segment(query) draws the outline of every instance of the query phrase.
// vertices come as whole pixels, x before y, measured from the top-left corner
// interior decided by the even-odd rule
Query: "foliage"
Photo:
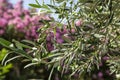
[[[10,71],[8,70],[12,68],[12,64],[10,63],[5,66],[1,65],[0,66],[0,80],[4,80],[4,79],[6,75],[4,75]],[[2,61],[5,56],[6,54],[7,56],[8,51],[6,49],[2,49],[0,52],[0,63]]]
[[[51,69],[51,71],[49,75],[48,80],[56,80],[56,77],[53,76],[56,75],[60,78],[63,80],[69,79],[70,80],[74,79],[79,80],[89,80],[91,76],[91,80],[100,80],[107,79],[112,80],[118,78],[119,80],[120,69],[119,65],[120,59],[119,61],[120,47],[120,28],[119,30],[120,23],[119,18],[120,20],[120,14],[119,16],[120,8],[119,10],[120,5],[120,1],[112,0],[80,0],[76,0],[76,2],[73,0],[51,0],[51,4],[45,4],[43,1],[43,4],[39,4],[38,0],[36,0],[36,4],[30,4],[30,6],[46,10],[45,12],[53,13],[58,14],[58,19],[59,17],[60,21],[44,20],[39,21],[45,23],[45,25],[38,30],[39,34],[39,37],[36,43],[33,43],[29,41],[25,41],[19,42],[15,40],[14,41],[15,44],[11,47],[7,47],[10,46],[6,42],[6,40],[0,38],[1,43],[0,44],[6,47],[15,53],[16,53],[22,57],[26,58],[22,60],[24,60],[30,61],[28,62],[30,63],[26,65],[25,68],[37,65],[43,65],[43,64],[48,68],[46,69]],[[97,72],[97,76],[95,70],[99,70],[102,66],[107,68],[109,74],[104,74],[100,71],[101,72]],[[17,56],[14,57],[9,59],[15,59]],[[62,22],[66,23],[65,24],[64,26]],[[30,49],[27,52],[26,49]],[[55,75],[54,72],[58,72]],[[86,77],[86,74],[90,74],[88,75]],[[24,42],[25,44],[22,43]]]

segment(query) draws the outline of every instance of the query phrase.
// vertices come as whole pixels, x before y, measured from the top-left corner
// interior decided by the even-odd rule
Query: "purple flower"
[[[30,15],[30,14],[29,10],[23,10],[23,13],[26,15]]]
[[[76,26],[78,27],[82,25],[82,21],[81,20],[77,20],[75,23]]]
[[[63,28],[62,33],[62,34],[66,34],[68,32],[66,28]]]
[[[100,67],[104,65],[103,64],[102,61],[99,65]]]
[[[51,37],[49,36],[47,36],[46,39],[47,41],[51,41]]]
[[[0,14],[3,14],[4,12],[2,9],[2,7],[0,7]],[[1,18],[3,16],[1,15],[0,15]]]
[[[25,15],[24,20],[23,21],[26,26],[29,26],[30,22],[31,24],[30,19],[31,17],[29,15]]]
[[[0,18],[0,27],[5,27],[7,24],[7,20],[3,18]]]
[[[56,32],[56,38],[60,38],[62,35],[60,33]]]
[[[4,34],[5,31],[1,29],[0,32],[0,36]]]
[[[50,16],[49,15],[45,15],[45,17],[44,15],[42,19],[45,20],[51,20]]]
[[[61,38],[57,38],[56,41],[56,42],[60,44],[64,42],[65,41]]]
[[[48,51],[50,51],[54,50],[54,48],[53,43],[49,42],[46,43],[46,44]]]
[[[3,17],[8,20],[12,18],[12,15],[6,12],[4,12]]]
[[[105,56],[102,58],[104,61],[109,60],[109,57],[107,56]]]
[[[15,19],[13,21],[14,25],[16,25],[20,23],[21,21],[22,23],[22,19],[19,17],[15,17]]]
[[[110,75],[110,70],[106,70],[105,73],[108,75]]]
[[[61,33],[61,30],[58,28],[56,28],[56,32]]]
[[[98,77],[101,78],[103,77],[103,73],[102,72],[98,72]]]
[[[13,25],[14,23],[14,21],[13,20],[9,20],[8,25]]]
[[[8,1],[6,0],[0,0],[0,3],[6,3]]]
[[[30,40],[34,40],[38,39],[38,33],[36,32],[39,27],[37,26],[32,26],[32,27],[28,29],[25,33],[26,33],[25,38]]]
[[[30,15],[29,16],[28,14],[24,16],[24,19],[28,20],[29,22],[31,18]]]
[[[16,29],[21,32],[22,32],[26,31],[24,29],[25,26],[23,22],[20,22],[20,23],[16,25]]]
[[[22,15],[22,11],[20,10],[13,10],[12,16],[13,14],[14,17],[18,17]]]
[[[39,18],[38,17],[40,16],[33,16],[30,20],[33,26],[34,25],[38,25],[39,23]]]
[[[47,43],[48,42],[52,42],[53,37],[54,39],[54,34],[51,32],[49,32],[46,38]]]

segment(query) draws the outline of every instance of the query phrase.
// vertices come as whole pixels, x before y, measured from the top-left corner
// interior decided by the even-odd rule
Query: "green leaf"
[[[11,50],[12,50],[16,53],[21,55],[31,60],[32,60],[32,57],[24,51],[23,50],[11,48]]]
[[[9,65],[4,66],[2,70],[3,70],[3,74],[8,73],[10,68],[12,68],[12,64],[7,64]]]
[[[32,7],[39,8],[41,8],[41,5],[35,4],[28,4]]]
[[[58,3],[60,3],[65,1],[67,0],[54,0]]]
[[[47,4],[48,6],[56,10],[60,9],[56,6],[52,6],[54,5]]]
[[[23,43],[27,43],[32,45],[35,46],[37,45],[33,42],[29,40],[22,40]]]
[[[42,14],[47,13],[54,13],[49,9],[50,10],[41,9],[40,11],[39,9],[39,13],[44,13]],[[48,21],[48,20],[47,19],[47,21]]]
[[[39,0],[35,0],[38,5],[40,5],[38,1]]]
[[[3,65],[5,61],[9,54],[13,53],[14,52],[8,52],[4,57],[2,60],[1,64]]]
[[[98,34],[94,34],[94,37],[98,38],[105,37],[102,35]]]
[[[69,43],[71,43],[71,42],[70,38],[63,36],[62,35],[63,40],[64,40]]]
[[[26,68],[27,68],[31,66],[37,65],[39,63],[29,63],[31,64],[27,64],[27,65],[23,67]]]
[[[55,67],[55,64],[52,68],[51,72],[50,72],[48,80],[51,80],[52,75]]]
[[[42,7],[43,8],[49,10],[51,9],[49,8],[48,5],[43,4]]]
[[[31,49],[33,48],[29,46],[21,43],[20,42],[13,39],[13,41],[17,47],[17,48],[22,50],[23,48],[27,48]]]
[[[16,53],[21,55],[31,60],[32,60],[32,57],[25,52],[26,51],[19,49],[14,48],[16,47],[9,47],[11,43],[11,42],[8,41],[2,38],[0,38],[0,44],[9,49]]]
[[[65,54],[63,53],[54,53],[56,54],[47,55],[49,56],[42,58],[44,59],[55,58],[56,57],[63,56]]]
[[[6,55],[8,51],[6,49],[2,49],[0,52],[0,61],[2,61],[5,56]]]
[[[23,50],[22,46],[19,44],[21,43],[15,40],[12,41],[14,42],[16,47],[19,49]]]
[[[0,44],[5,47],[9,48],[9,47],[11,43],[11,42],[8,41],[2,38],[0,38]]]
[[[4,65],[6,66],[7,63],[17,58],[22,57],[20,56],[16,56],[14,57],[13,57],[5,61]]]

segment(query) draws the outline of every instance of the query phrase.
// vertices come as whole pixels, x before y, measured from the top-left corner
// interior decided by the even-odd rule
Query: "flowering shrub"
[[[12,38],[19,40],[26,39],[30,40],[34,40],[38,39],[38,31],[37,33],[38,28],[42,27],[44,23],[43,22],[39,22],[39,20],[51,20],[50,16],[46,14],[47,15],[31,15],[29,10],[24,9],[22,5],[23,3],[23,1],[21,0],[16,4],[14,6],[6,0],[1,0],[0,3],[1,5],[0,6],[1,10],[0,8],[1,12],[0,10],[1,14],[0,19],[0,36],[1,36],[9,40],[14,39]],[[59,29],[59,32],[57,32],[56,36],[58,44],[60,41],[60,43],[64,41],[59,37],[58,38],[57,34],[59,35],[63,35],[64,33],[61,34],[60,31]],[[47,43],[48,43],[47,46],[50,46],[51,42],[49,44],[49,40]]]
[[[42,23],[39,23],[40,17],[41,16],[34,16],[30,14],[30,10],[24,9],[22,5],[23,3],[23,1],[21,0],[16,4],[14,6],[6,0],[0,0],[0,15],[1,13],[0,18],[0,36],[1,36],[7,39],[11,39],[14,38],[19,40],[23,39],[36,40],[38,37],[37,29],[41,26],[42,26]]]
[[[58,14],[60,21],[48,20],[40,20],[41,23],[42,21],[45,25],[38,30],[39,36],[36,43],[29,42],[27,41],[22,41],[28,44],[24,44],[17,41],[15,41],[16,44],[11,47],[8,46],[12,44],[12,43],[0,38],[1,44],[2,45],[8,48],[12,51],[18,54],[27,59],[29,64],[25,65],[25,68],[37,65],[45,65],[45,67],[49,70],[51,70],[49,76],[46,80],[68,80],[66,79],[75,80],[112,80],[119,79],[120,70],[119,63],[120,62],[119,55],[120,47],[119,43],[120,39],[120,30],[118,27],[120,26],[119,17],[118,13],[120,12],[119,6],[120,7],[119,1],[113,0],[107,0],[103,1],[99,0],[90,0],[92,1],[84,0],[76,0],[76,2],[73,0],[51,0],[51,4],[44,4],[46,3],[41,4],[36,0],[36,4],[30,4],[31,6],[42,9],[47,12],[49,13],[53,13]],[[62,27],[65,26],[60,22],[64,21],[66,27]],[[25,50],[27,47],[28,51]],[[21,23],[20,26],[22,25]]]

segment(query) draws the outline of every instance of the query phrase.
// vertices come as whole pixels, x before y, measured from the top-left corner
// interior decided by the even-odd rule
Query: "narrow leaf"
[[[22,57],[20,56],[17,56],[13,57],[9,59],[6,61],[5,60],[5,65],[9,62],[17,58]]]
[[[27,65],[23,68],[27,68],[34,65],[39,64],[37,63],[31,63]]]
[[[39,8],[41,8],[41,5],[33,4],[28,4],[32,7]]]
[[[32,57],[24,51],[19,49],[12,48],[10,49],[14,51],[14,52],[19,54],[31,60],[32,60]]]
[[[22,40],[23,43],[27,43],[32,45],[34,46],[37,45],[33,42],[29,40]]]
[[[8,41],[2,38],[0,38],[0,43],[3,47],[4,46],[8,48],[11,43],[11,42]]]
[[[33,48],[29,46],[21,43],[19,41],[13,40],[13,41],[16,45],[18,48],[19,49],[23,50],[21,49],[26,48],[32,49]]]

